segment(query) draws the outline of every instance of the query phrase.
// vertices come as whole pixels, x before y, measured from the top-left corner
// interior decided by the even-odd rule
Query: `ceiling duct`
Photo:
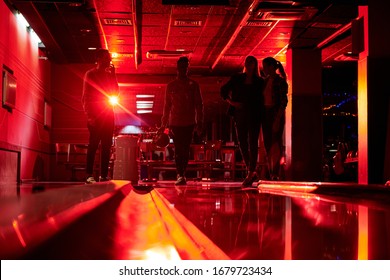
[[[179,20],[179,19],[174,21],[174,26],[191,27],[195,27],[202,26],[202,21],[200,20]]]
[[[334,58],[334,61],[340,61],[338,62],[343,61],[341,62],[350,61],[358,61],[358,55],[355,55],[351,53],[343,53],[345,54],[341,54]]]
[[[120,18],[106,18],[104,19],[103,20],[103,24],[108,25],[112,25],[119,26],[117,25],[126,26],[130,26],[132,25],[132,21],[130,19]]]
[[[297,8],[292,7],[290,8],[267,8],[265,9],[261,8],[256,11],[254,18],[260,20],[276,20],[292,21],[301,20],[308,20],[316,14],[318,10],[313,7]]]
[[[341,25],[343,24],[338,23],[334,23],[320,22],[316,22],[314,23],[310,26],[316,28],[337,29],[343,26]]]
[[[146,53],[146,57],[149,59],[166,58],[178,58],[182,56],[187,56],[191,54],[192,52],[193,51],[188,51],[182,50],[178,51],[156,50],[151,50]]]
[[[248,20],[246,24],[246,26],[253,27],[270,27],[275,23],[272,21],[256,20]]]

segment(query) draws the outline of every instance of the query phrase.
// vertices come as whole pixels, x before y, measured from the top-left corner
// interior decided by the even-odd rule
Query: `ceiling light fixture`
[[[121,25],[130,26],[132,25],[132,21],[130,19],[122,18],[106,18],[102,20],[105,25]]]
[[[79,2],[75,3],[69,3],[69,6],[72,7],[81,7],[82,5],[82,3],[77,3]]]
[[[157,50],[151,50],[146,53],[146,57],[149,59],[164,58],[176,58],[180,57],[184,55],[188,55],[192,53],[192,51],[184,51],[186,50],[181,51],[177,51]]]
[[[153,98],[156,96],[154,95],[140,94],[135,96],[137,97],[135,98]]]
[[[137,110],[137,113],[140,114],[152,113],[152,110]]]
[[[202,21],[200,20],[195,20],[185,19],[179,20],[179,19],[174,21],[174,26],[185,26],[183,27],[189,26],[191,27],[202,26]]]

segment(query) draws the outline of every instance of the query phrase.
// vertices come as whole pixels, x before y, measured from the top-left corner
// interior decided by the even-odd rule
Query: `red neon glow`
[[[368,208],[364,206],[359,206],[358,211],[358,260],[368,260]]]

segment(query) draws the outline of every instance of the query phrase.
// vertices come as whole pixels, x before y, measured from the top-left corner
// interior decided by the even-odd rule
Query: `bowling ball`
[[[158,133],[153,139],[153,143],[159,148],[164,148],[168,146],[170,141],[170,137],[167,134],[163,133]]]

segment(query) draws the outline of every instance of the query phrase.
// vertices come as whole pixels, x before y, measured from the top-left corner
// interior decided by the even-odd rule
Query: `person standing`
[[[168,125],[172,131],[175,150],[175,160],[177,175],[176,185],[186,185],[186,181],[185,174],[187,166],[189,160],[190,146],[192,140],[194,129],[200,134],[203,126],[203,102],[200,90],[199,84],[188,77],[189,58],[185,57],[180,57],[177,62],[177,78],[168,84],[166,88],[165,101],[161,125],[159,131],[163,131]]]
[[[96,183],[93,173],[96,152],[101,142],[101,156],[99,181],[109,181],[108,174],[110,156],[114,126],[114,113],[112,105],[108,102],[111,96],[117,96],[119,89],[114,67],[111,63],[111,56],[108,50],[104,49],[98,49],[96,55],[96,66],[85,73],[83,86],[82,101],[83,108],[87,117],[87,125],[89,133],[89,140],[86,163],[86,184]]]
[[[282,156],[283,146],[283,135],[285,123],[285,111],[288,101],[287,95],[288,91],[288,84],[286,80],[286,74],[281,63],[272,57],[268,57],[262,60],[263,71],[265,75],[264,102],[264,119],[262,126],[264,144],[267,154],[269,171],[271,180],[279,180],[280,166],[280,161]]]
[[[232,116],[234,120],[239,147],[247,169],[247,176],[243,182],[243,186],[251,186],[253,182],[257,180],[258,176],[256,171],[258,154],[258,145],[261,122],[261,116],[263,100],[262,91],[263,93],[264,80],[259,76],[258,61],[254,56],[246,56],[245,63],[244,72],[232,76],[228,82],[221,87],[220,91],[221,97],[229,103],[228,114]]]

